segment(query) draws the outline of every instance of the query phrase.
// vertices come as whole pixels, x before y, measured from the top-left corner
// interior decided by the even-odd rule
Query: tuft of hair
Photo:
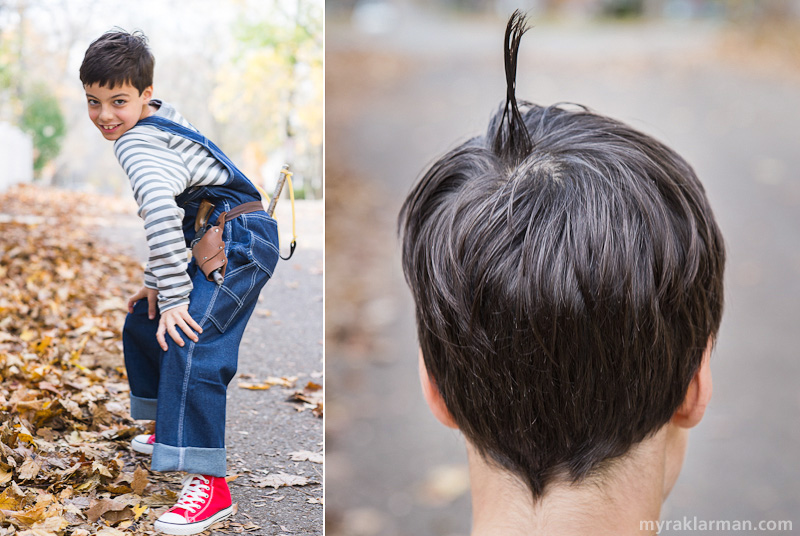
[[[525,16],[517,9],[508,21],[505,34],[504,59],[507,90],[505,103],[501,120],[497,126],[492,145],[493,150],[501,159],[515,163],[528,154],[532,148],[530,136],[522,120],[516,97],[516,78],[519,49],[522,37],[528,29]]]
[[[138,30],[130,33],[120,28],[113,28],[91,43],[87,50],[79,72],[81,82],[85,85],[98,84],[102,87],[114,88],[125,84],[129,84],[138,89],[140,96],[145,89],[153,84],[153,75],[155,60],[149,48],[147,38],[144,33]]]
[[[506,33],[507,105],[496,112],[485,135],[473,138],[438,159],[411,190],[399,214],[403,269],[415,301],[418,336],[425,364],[457,425],[481,454],[526,482],[536,500],[553,481],[580,481],[598,473],[668,422],[683,400],[709,340],[719,331],[723,306],[724,243],[704,190],[692,167],[671,148],[625,124],[581,107],[525,105],[524,111],[515,111],[514,74],[523,21],[515,14]]]

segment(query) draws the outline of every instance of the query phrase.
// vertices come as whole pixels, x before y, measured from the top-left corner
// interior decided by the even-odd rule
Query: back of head
[[[690,166],[670,148],[622,123],[579,107],[518,105],[514,94],[517,52],[525,20],[515,12],[506,33],[507,102],[491,120],[487,134],[473,138],[436,161],[408,195],[400,214],[403,266],[416,303],[418,334],[425,364],[457,425],[482,455],[526,481],[536,499],[555,480],[578,481],[602,471],[612,461],[663,426],[680,405],[709,340],[717,333],[722,316],[724,245],[703,188]]]
[[[146,36],[140,31],[130,33],[120,30],[113,30],[104,34],[92,43],[87,50],[82,64],[80,68],[80,81],[85,85],[97,84],[101,87],[108,87],[112,89],[125,84],[129,84],[137,89],[140,95],[145,89],[153,84],[154,58],[148,46]]]

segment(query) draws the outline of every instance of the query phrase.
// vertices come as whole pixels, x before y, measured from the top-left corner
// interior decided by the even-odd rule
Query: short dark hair
[[[106,33],[91,43],[87,50],[82,64],[80,68],[80,79],[84,85],[98,84],[102,87],[113,88],[127,83],[135,87],[141,95],[144,90],[153,84],[153,75],[155,60],[148,46],[146,36],[140,31],[129,33],[123,30],[115,29]]]
[[[549,483],[564,480],[578,482],[607,468],[611,462],[665,425],[680,406],[709,341],[718,333],[723,309],[724,243],[702,185],[688,163],[664,144],[624,124],[578,106],[517,104],[514,91],[518,45],[525,28],[524,18],[516,11],[506,30],[506,68],[508,92],[505,106],[492,117],[487,134],[471,139],[437,160],[412,189],[399,214],[403,269],[415,301],[418,335],[426,367],[458,427],[483,456],[523,479],[537,499]]]

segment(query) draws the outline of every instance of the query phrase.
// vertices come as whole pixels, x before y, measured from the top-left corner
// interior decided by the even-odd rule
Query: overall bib
[[[208,281],[193,259],[188,263],[187,272],[194,286],[190,294],[189,314],[204,329],[197,342],[191,341],[178,329],[185,343],[181,348],[166,334],[168,350],[163,352],[156,340],[159,315],[152,321],[148,317],[147,299],[140,300],[126,319],[123,331],[124,358],[131,390],[131,418],[156,420],[156,435],[151,468],[157,471],[183,471],[221,477],[226,475],[225,426],[226,388],[236,371],[239,345],[246,325],[256,305],[260,291],[271,276],[279,258],[277,222],[262,210],[241,215],[225,223],[224,234],[228,262],[223,285]],[[216,206],[208,221],[215,224],[219,214],[244,203],[261,200],[260,193],[218,147],[198,132],[161,117],[152,116],[139,121],[199,143],[224,165],[230,176],[225,185],[192,187],[176,197],[177,205],[185,211],[183,227],[187,248],[195,236],[194,223],[201,200],[208,199]]]

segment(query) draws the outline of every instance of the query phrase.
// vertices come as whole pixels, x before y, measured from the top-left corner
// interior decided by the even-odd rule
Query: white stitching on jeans
[[[183,438],[183,427],[185,415],[186,400],[191,369],[192,358],[195,345],[194,341],[190,341],[190,345],[189,352],[187,356],[186,368],[181,396],[181,403],[179,413],[178,431],[177,434],[180,451],[179,458],[179,465],[178,470],[183,470],[184,455]],[[214,292],[200,323],[201,327],[210,318],[210,312],[214,305],[219,292],[219,286],[215,285]],[[227,202],[225,204],[227,209]]]

